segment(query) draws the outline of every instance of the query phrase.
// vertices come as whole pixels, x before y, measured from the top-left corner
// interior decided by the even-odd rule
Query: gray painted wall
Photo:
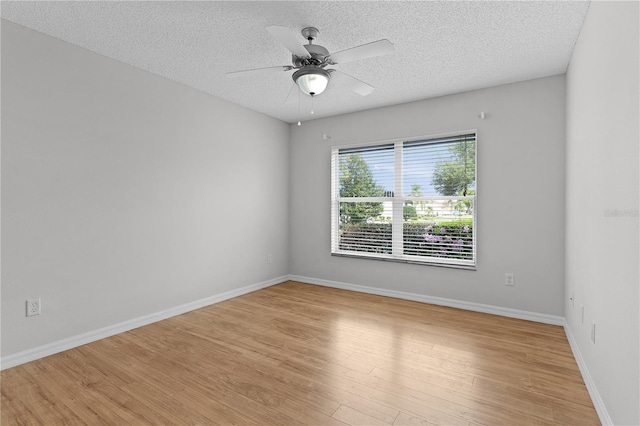
[[[288,273],[288,237],[289,127],[285,123],[204,94],[184,86],[11,23],[2,20],[2,350],[3,356],[283,275]],[[25,298],[42,297],[42,316],[25,318]],[[268,253],[273,255],[273,264],[265,264]]]
[[[547,78],[322,119],[291,126],[291,273],[296,275],[440,297],[555,315],[563,315],[564,250],[565,76]],[[330,146],[459,131],[474,128],[478,129],[478,201],[478,252],[477,271],[473,271],[330,256]],[[506,272],[515,273],[516,287],[505,287],[503,277]],[[481,111],[487,112],[485,121],[477,118]],[[331,137],[326,142],[323,138],[324,134]]]
[[[639,91],[639,4],[635,2],[592,2],[578,41],[575,47],[567,75],[567,150],[566,283],[565,312],[566,320],[611,418],[618,425],[640,425],[640,386],[639,249],[639,154]],[[591,322],[596,322],[596,343],[592,343],[590,338]],[[576,294],[574,307],[568,302],[571,293]],[[581,306],[585,306],[585,321],[581,321]]]

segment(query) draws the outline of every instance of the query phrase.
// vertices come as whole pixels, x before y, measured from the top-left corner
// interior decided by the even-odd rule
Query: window
[[[476,255],[476,132],[466,132],[458,135],[406,141],[388,142],[355,147],[332,148],[331,252],[335,255],[351,256],[475,269]]]

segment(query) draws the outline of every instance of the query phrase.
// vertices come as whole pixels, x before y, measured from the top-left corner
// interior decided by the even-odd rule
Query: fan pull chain
[[[301,109],[301,105],[300,107],[301,101],[301,92],[302,91],[298,90],[298,115],[299,119],[297,123],[298,126],[301,126],[301,122],[300,120],[301,112],[300,114]]]
[[[313,116],[314,112],[314,95],[311,95],[311,110],[310,112]]]

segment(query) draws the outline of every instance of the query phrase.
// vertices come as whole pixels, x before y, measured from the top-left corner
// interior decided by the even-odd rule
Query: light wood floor
[[[2,371],[2,424],[94,424],[139,425],[146,424],[331,425],[596,425],[599,421],[561,327],[292,282],[288,282],[16,367]]]

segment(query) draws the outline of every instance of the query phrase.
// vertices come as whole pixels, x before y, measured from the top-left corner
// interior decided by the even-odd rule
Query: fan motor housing
[[[292,61],[296,67],[303,66],[309,64],[323,66],[325,59],[329,54],[329,51],[324,47],[320,45],[310,44],[304,45],[305,49],[310,53],[311,58],[301,58],[294,55],[292,57]]]

